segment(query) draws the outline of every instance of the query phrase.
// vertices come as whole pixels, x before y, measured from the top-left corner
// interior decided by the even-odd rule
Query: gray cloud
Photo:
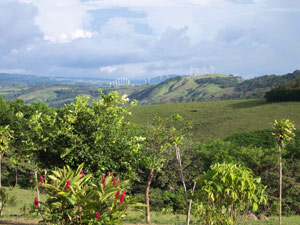
[[[300,44],[299,37],[300,29],[298,22],[300,18],[299,13],[295,13],[299,8],[299,1],[290,0],[284,1],[256,0],[252,1],[226,0],[218,2],[227,2],[221,7],[216,6],[176,8],[162,8],[144,9],[116,8],[87,11],[81,14],[86,18],[88,13],[90,23],[85,24],[83,28],[90,32],[91,36],[71,39],[67,42],[63,43],[47,41],[43,40],[44,35],[35,24],[37,8],[30,4],[23,4],[10,0],[0,0],[0,7],[0,60],[0,71],[30,71],[37,74],[50,75],[88,76],[107,77],[127,76],[131,77],[144,76],[154,76],[171,73],[184,74],[188,73],[191,66],[198,67],[214,65],[219,73],[237,73],[246,77],[252,74],[286,73],[300,67]],[[99,69],[104,67],[114,68],[109,72]],[[78,19],[74,27],[78,22],[80,30],[83,24]],[[76,10],[80,10],[82,6],[77,6]]]
[[[0,3],[0,34],[1,32],[0,41],[0,54],[8,54],[11,50],[15,49],[15,52],[19,48],[27,45],[35,41],[41,37],[41,33],[37,26],[34,23],[34,17],[37,12],[33,6],[29,4],[22,4],[15,1],[6,0],[2,0]]]

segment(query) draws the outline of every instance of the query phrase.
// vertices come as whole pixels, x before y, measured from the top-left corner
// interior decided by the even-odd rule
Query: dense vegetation
[[[112,172],[122,179],[130,179],[132,188],[128,190],[128,196],[135,196],[140,202],[146,200],[146,218],[150,222],[150,209],[178,213],[183,213],[187,210],[203,220],[212,213],[218,212],[218,221],[233,223],[239,213],[246,213],[238,207],[234,214],[221,208],[216,209],[215,203],[207,202],[207,206],[212,206],[211,210],[203,210],[203,191],[209,187],[216,173],[220,176],[238,176],[242,173],[262,184],[261,189],[257,184],[255,190],[249,187],[252,191],[249,195],[257,197],[260,193],[261,201],[246,199],[238,204],[247,204],[247,209],[268,215],[275,215],[278,211],[279,184],[277,141],[272,135],[272,130],[256,130],[271,127],[274,120],[287,117],[299,124],[298,103],[289,103],[267,104],[262,100],[224,101],[168,105],[134,106],[134,101],[130,104],[125,96],[121,97],[115,92],[107,94],[100,92],[100,98],[77,97],[74,103],[67,104],[60,108],[52,108],[39,101],[28,106],[21,100],[7,100],[0,96],[0,124],[2,171],[2,184],[6,186],[37,187],[38,177],[42,176],[39,183],[47,178],[46,170],[56,170],[69,164],[71,170],[76,170],[80,164],[84,163],[84,174],[94,174],[93,182]],[[283,215],[300,214],[300,151],[299,147],[300,135],[296,131],[296,136],[291,143],[285,146],[282,153],[283,163]],[[229,184],[230,190],[238,195],[236,182],[219,184],[225,186],[219,190],[219,199]],[[76,185],[67,177],[60,184],[61,189],[69,190],[68,185]],[[228,174],[220,174],[216,169],[220,163],[228,170]],[[264,188],[268,198],[267,205],[258,205],[264,201]],[[207,183],[195,183],[200,174]],[[86,214],[89,220],[94,220],[92,214]],[[79,179],[77,170],[74,180]],[[107,218],[114,218],[109,212]],[[71,206],[81,206],[79,202]],[[174,115],[177,111],[183,116]],[[76,211],[73,217],[79,218]],[[94,192],[87,192],[94,197]],[[203,130],[195,133],[198,128]],[[63,196],[72,193],[68,191]],[[131,110],[133,118],[129,116]],[[250,130],[250,133],[241,133]],[[233,200],[237,197],[233,194]],[[86,190],[82,189],[84,195]],[[193,123],[189,124],[190,119]]]
[[[295,81],[286,83],[285,85],[282,85],[269,91],[265,93],[265,97],[268,102],[275,102],[294,101],[300,101],[300,78],[297,78]]]

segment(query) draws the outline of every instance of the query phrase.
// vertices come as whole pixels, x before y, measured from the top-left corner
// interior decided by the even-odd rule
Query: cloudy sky
[[[217,73],[237,74],[246,78],[267,74],[284,74],[300,68],[300,0],[295,0],[0,0],[0,72],[31,74],[50,76],[62,76],[112,78],[122,77],[137,78],[150,77],[168,74],[189,74],[191,67],[198,67],[201,73],[203,67],[215,66]]]

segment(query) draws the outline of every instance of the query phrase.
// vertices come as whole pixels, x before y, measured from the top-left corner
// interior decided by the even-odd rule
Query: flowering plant
[[[39,212],[43,217],[42,224],[97,224],[106,225],[122,224],[122,218],[126,216],[126,212],[130,206],[137,206],[142,204],[137,203],[135,199],[128,197],[125,192],[128,186],[129,181],[118,182],[117,179],[110,175],[106,176],[103,173],[102,179],[95,183],[92,182],[92,174],[84,175],[83,170],[83,164],[81,164],[75,172],[68,166],[65,167],[56,171],[52,171],[53,174],[44,179],[44,182],[40,184],[47,192],[48,197],[45,202],[38,202],[35,199],[35,210]]]

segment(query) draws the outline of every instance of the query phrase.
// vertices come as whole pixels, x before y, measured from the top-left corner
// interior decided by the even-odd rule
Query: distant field
[[[138,123],[146,123],[156,116],[167,117],[172,114],[177,113],[181,115],[187,121],[193,121],[193,130],[196,140],[204,140],[210,138],[225,138],[231,134],[271,128],[275,119],[279,120],[285,118],[289,119],[295,122],[296,126],[300,128],[300,102],[268,103],[263,99],[257,99],[255,100],[237,100],[215,101],[184,103],[171,104],[136,106],[131,109],[132,114],[131,121]]]

